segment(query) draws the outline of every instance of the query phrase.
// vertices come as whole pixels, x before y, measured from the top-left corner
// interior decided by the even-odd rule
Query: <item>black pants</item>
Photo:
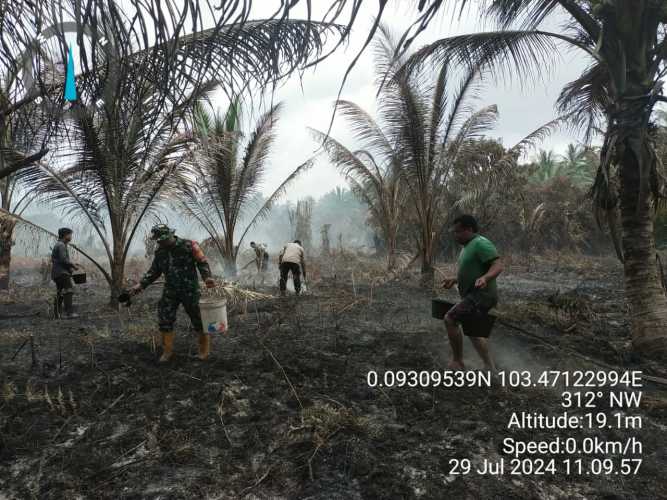
[[[185,311],[190,318],[193,330],[199,333],[204,333],[199,305],[199,294],[193,295],[174,293],[170,293],[165,291],[158,303],[158,314],[159,330],[162,332],[172,332],[177,318],[178,307],[182,304]]]
[[[70,315],[73,311],[73,283],[70,275],[62,275],[54,279],[57,289],[57,295],[54,307],[54,312],[57,318],[61,316],[63,308],[63,302],[65,307],[65,312]]]
[[[287,262],[282,262],[280,265],[280,291],[282,292],[286,291],[286,285],[288,277],[289,272],[291,271],[293,279],[295,292],[300,294],[301,284],[301,272],[300,265],[295,263]]]

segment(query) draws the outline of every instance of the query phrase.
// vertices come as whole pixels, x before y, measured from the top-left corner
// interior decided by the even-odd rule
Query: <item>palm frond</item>
[[[453,97],[451,106],[445,122],[440,125],[446,126],[439,137],[442,144],[453,140],[452,134],[461,127],[463,121],[477,110],[476,105],[481,95],[482,88],[482,84],[481,80],[482,72],[476,69],[469,69],[464,75]]]
[[[380,225],[386,226],[387,216],[388,215],[385,210],[377,196],[377,193],[373,189],[369,189],[368,186],[362,183],[351,177],[347,179],[351,190],[355,197],[364,203],[372,216]]]
[[[394,108],[397,112],[391,114],[385,111],[384,116],[395,149],[401,151],[401,164],[412,168],[403,169],[404,177],[415,179],[419,190],[423,190],[430,180],[433,163],[428,156],[428,123],[431,102],[430,97],[419,81],[415,81],[409,78],[398,80],[396,87],[398,91],[395,95],[387,99],[387,110]]]
[[[537,147],[538,144],[542,142],[557,129],[562,126],[567,117],[557,117],[557,118],[546,123],[534,130],[515,144],[509,150],[510,154],[518,156],[524,154],[529,150]]]
[[[257,122],[256,127],[249,139],[234,186],[235,200],[233,200],[233,210],[240,215],[242,208],[256,194],[265,173],[266,164],[275,140],[275,130],[282,107],[282,103],[277,103],[260,117]]]
[[[389,139],[371,116],[363,109],[353,102],[340,100],[335,102],[342,115],[351,126],[351,130],[357,140],[362,144],[364,148],[376,153],[379,157],[385,160],[393,156],[394,150]]]
[[[328,155],[329,159],[340,172],[347,178],[353,178],[372,183],[376,192],[383,191],[381,170],[376,166],[374,171],[369,169],[359,156],[348,149],[336,139],[322,132],[315,129],[309,128],[309,130],[316,140],[322,143]]]
[[[495,79],[508,81],[518,75],[524,76],[523,81],[533,80],[546,74],[546,68],[552,67],[554,58],[559,54],[556,41],[564,41],[572,45],[581,46],[577,41],[556,33],[537,31],[507,30],[454,36],[438,40],[415,52],[401,69],[401,73],[412,73],[428,60],[437,66],[447,63],[467,68],[471,71],[487,69]]]
[[[484,136],[496,123],[498,116],[498,110],[496,105],[490,105],[475,112],[465,120],[450,144],[448,146],[449,153],[451,157],[451,161],[456,161],[456,158],[464,151],[467,144],[474,144],[474,141]]]
[[[378,89],[378,96],[380,96],[385,89],[385,83],[388,83],[396,73],[397,69],[404,64],[407,52],[403,51],[399,51],[399,43],[394,34],[385,23],[379,23],[378,28],[378,32],[374,40],[373,46],[374,50],[374,65],[376,76],[376,85]]]
[[[575,131],[583,131],[585,135],[584,143],[589,143],[596,131],[606,125],[606,116],[611,108],[611,92],[609,74],[604,63],[595,63],[586,69],[578,78],[564,86],[556,102],[557,109],[560,114],[568,116],[568,122]]]

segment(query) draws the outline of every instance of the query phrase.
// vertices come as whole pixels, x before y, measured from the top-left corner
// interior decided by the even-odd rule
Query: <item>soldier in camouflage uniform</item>
[[[152,228],[151,237],[158,245],[150,268],[137,285],[130,290],[132,295],[138,294],[164,274],[165,284],[162,296],[158,304],[158,313],[159,329],[162,335],[163,353],[159,362],[167,362],[173,354],[174,328],[178,307],[182,304],[191,321],[193,329],[199,333],[199,358],[204,361],[210,353],[210,339],[208,334],[204,332],[199,307],[200,291],[197,270],[209,288],[215,286],[209,265],[203,252],[197,242],[176,237],[173,229],[161,224]]]

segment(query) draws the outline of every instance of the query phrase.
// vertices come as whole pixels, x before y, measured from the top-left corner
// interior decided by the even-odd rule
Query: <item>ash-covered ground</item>
[[[118,313],[106,308],[108,289],[98,282],[78,287],[79,320],[55,321],[49,318],[50,289],[22,283],[3,297],[0,312],[0,499],[48,498],[391,499],[495,498],[590,499],[667,498],[667,385],[645,382],[640,407],[625,414],[642,416],[641,429],[513,430],[506,428],[513,411],[562,414],[562,388],[526,387],[520,388],[368,387],[367,373],[372,370],[444,370],[449,350],[442,323],[430,318],[430,301],[435,291],[420,287],[414,272],[372,288],[362,275],[339,272],[315,278],[306,296],[261,301],[230,311],[230,332],[213,338],[212,359],[203,363],[195,359],[196,341],[189,333],[185,314],[180,311],[175,360],[162,367],[157,362],[155,306],[160,292],[158,285]],[[568,267],[562,263],[538,262],[530,271],[515,265],[500,277],[501,303],[490,343],[501,368],[508,370],[641,370],[654,377],[667,377],[664,364],[632,354],[622,288],[622,269],[612,261],[586,261]],[[474,467],[502,458],[503,439],[546,440],[557,436],[615,441],[634,436],[643,444],[641,467],[637,475],[556,473],[513,475],[506,466],[505,475],[451,474],[451,459],[470,459]],[[465,359],[470,370],[480,366],[470,343],[465,341]],[[584,408],[569,410],[578,416],[591,411],[613,414],[606,404],[594,410]],[[257,291],[276,294],[275,287],[265,286]],[[587,458],[624,458],[612,453]]]

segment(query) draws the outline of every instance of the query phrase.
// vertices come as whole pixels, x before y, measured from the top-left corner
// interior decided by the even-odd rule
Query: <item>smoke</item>
[[[371,245],[373,233],[367,222],[367,208],[347,190],[338,188],[313,201],[311,222],[312,242],[312,249],[318,251],[321,247],[321,227],[326,224],[330,224],[329,235],[332,248],[337,247],[340,235],[345,248],[354,248],[367,247]],[[251,241],[266,243],[271,255],[277,253],[282,246],[295,238],[295,228],[290,223],[289,210],[295,210],[296,204],[291,202],[287,202],[276,205],[267,218],[251,229],[242,244],[242,248],[248,246]],[[245,223],[238,226],[244,227]]]
[[[332,249],[336,248],[341,239],[345,248],[371,247],[374,233],[367,223],[367,208],[348,190],[336,188],[313,202],[311,222],[312,240],[312,249],[318,252],[321,247],[321,227],[329,223],[329,235]],[[295,209],[296,204],[288,201],[275,205],[266,218],[260,221],[249,230],[241,245],[240,256],[248,249],[251,241],[267,243],[270,256],[275,257],[285,243],[294,239],[294,229],[290,224],[289,211]],[[74,220],[46,205],[36,203],[26,215],[26,219],[54,233],[63,225],[74,229],[74,243],[95,256],[104,256],[104,249],[99,237],[91,225],[81,218]],[[151,216],[145,218],[130,247],[130,256],[144,257],[144,236],[153,224],[164,223],[175,229],[178,236],[202,242],[209,235],[188,217],[169,207],[164,207]],[[16,244],[13,250],[16,254],[39,258],[48,257],[54,242],[49,238],[36,238],[33,233],[22,229],[19,224],[16,231]],[[235,236],[237,243],[248,223],[266,200],[259,196],[249,203],[237,225]],[[110,238],[109,232],[105,237]]]

